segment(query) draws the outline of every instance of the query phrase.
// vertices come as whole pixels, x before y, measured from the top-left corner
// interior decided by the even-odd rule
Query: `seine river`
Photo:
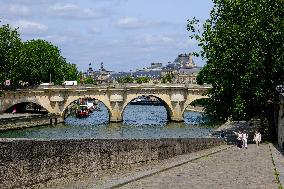
[[[208,137],[213,128],[206,126],[206,118],[202,113],[192,112],[185,112],[184,115],[185,122],[180,123],[172,122],[166,122],[167,114],[164,106],[129,105],[126,108],[123,114],[123,123],[109,123],[109,115],[105,106],[99,103],[100,111],[96,111],[89,116],[90,117],[80,119],[70,116],[66,119],[64,124],[60,124],[49,126],[45,126],[2,132],[0,134],[0,138],[33,138],[56,139],[79,138],[111,139],[123,139],[127,138],[144,139],[154,138],[152,139],[163,138],[185,138]]]

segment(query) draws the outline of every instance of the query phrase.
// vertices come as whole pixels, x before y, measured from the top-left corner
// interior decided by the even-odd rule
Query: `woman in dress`
[[[260,132],[256,131],[254,137],[253,141],[255,141],[257,146],[258,147],[261,141],[261,136]]]

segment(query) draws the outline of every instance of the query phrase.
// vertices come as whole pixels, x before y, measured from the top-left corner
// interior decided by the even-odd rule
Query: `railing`
[[[45,89],[75,89],[80,90],[80,89],[84,90],[93,89],[110,89],[115,88],[113,89],[133,88],[194,88],[199,89],[197,88],[206,89],[212,88],[212,86],[207,84],[206,85],[190,84],[170,83],[164,84],[158,83],[160,84],[146,83],[141,84],[133,83],[126,83],[124,84],[107,84],[93,85],[89,84],[69,85],[51,85],[43,86],[39,85],[26,87],[15,88],[15,87],[4,88],[3,92],[4,91],[27,91],[27,90],[31,91]]]

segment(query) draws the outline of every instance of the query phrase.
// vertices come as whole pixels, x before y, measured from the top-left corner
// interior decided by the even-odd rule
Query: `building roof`
[[[137,71],[133,73],[132,72],[133,77],[146,77],[157,78],[161,76],[161,70],[151,70],[149,71]]]

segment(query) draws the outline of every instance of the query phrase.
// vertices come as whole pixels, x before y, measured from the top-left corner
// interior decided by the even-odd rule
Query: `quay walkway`
[[[16,114],[8,113],[4,113],[0,114],[0,120],[3,119],[10,118],[14,118],[25,117],[35,115],[40,115],[38,114],[24,113],[14,113]]]
[[[88,179],[82,179],[76,183],[70,184],[65,188],[87,188],[94,189],[101,188],[140,189],[202,189],[237,189],[241,188],[248,189],[277,189],[282,188],[284,179],[284,161],[283,154],[276,149],[273,144],[261,144],[259,148],[254,144],[249,144],[247,149],[239,149],[235,146],[229,145],[225,145],[185,155],[179,156],[158,162],[134,168],[128,171],[114,171],[102,176],[89,177]]]

